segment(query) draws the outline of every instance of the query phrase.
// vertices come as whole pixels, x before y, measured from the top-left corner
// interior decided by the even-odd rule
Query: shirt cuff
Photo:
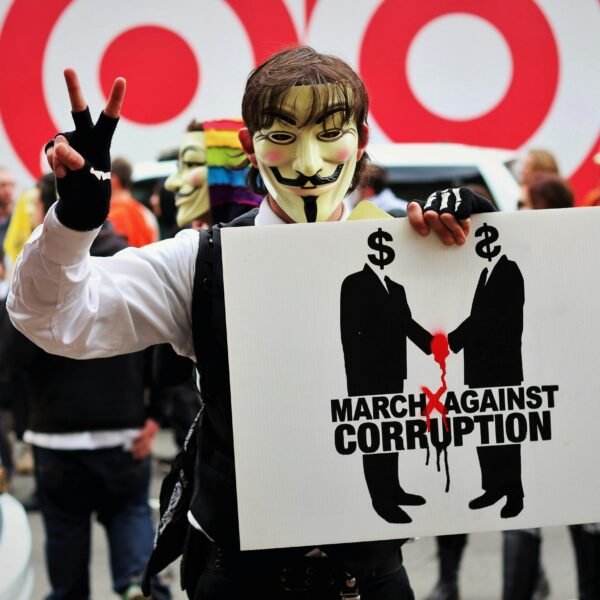
[[[90,248],[98,233],[100,228],[89,231],[77,231],[64,226],[58,219],[55,213],[56,203],[49,209],[40,233],[38,233],[40,249],[45,259],[62,266],[77,265],[88,257]],[[36,232],[33,233],[32,242],[36,236]]]

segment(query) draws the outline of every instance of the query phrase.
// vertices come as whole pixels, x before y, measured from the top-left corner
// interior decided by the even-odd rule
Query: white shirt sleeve
[[[33,232],[15,266],[7,301],[7,308],[14,326],[48,352],[74,358],[87,359],[134,352],[155,344],[170,343],[177,353],[194,359],[191,317],[191,302],[199,234],[191,229],[181,232],[174,238],[139,248],[128,248],[108,258],[90,257],[89,250],[98,230],[83,232],[68,229],[59,222],[52,206],[43,224]]]

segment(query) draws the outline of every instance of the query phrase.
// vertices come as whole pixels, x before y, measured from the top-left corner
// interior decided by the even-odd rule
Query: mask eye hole
[[[280,132],[272,132],[267,135],[267,139],[273,143],[282,145],[289,144],[295,141],[295,135],[288,132],[278,131]]]
[[[330,129],[322,132],[317,135],[318,139],[322,141],[328,142],[337,140],[343,135],[343,131],[340,129]]]
[[[206,164],[205,162],[193,161],[182,161],[179,166],[182,166],[188,169],[190,169],[205,166]]]

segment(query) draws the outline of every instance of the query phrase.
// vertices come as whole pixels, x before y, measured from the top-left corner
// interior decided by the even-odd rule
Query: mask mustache
[[[309,182],[315,187],[335,182],[339,177],[345,164],[339,164],[332,175],[325,177],[321,177],[318,173],[311,176],[309,176],[299,173],[298,178],[287,178],[282,176],[278,168],[274,167],[270,167],[270,168],[278,182],[283,185],[302,188]]]

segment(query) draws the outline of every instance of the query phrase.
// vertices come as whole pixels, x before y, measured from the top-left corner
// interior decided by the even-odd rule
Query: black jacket
[[[207,535],[220,545],[239,551],[239,539],[231,407],[221,249],[221,227],[217,226],[206,232],[201,232],[195,275],[192,305],[193,336],[204,404],[202,412],[190,431],[184,449],[178,456],[161,489],[161,515],[156,546],[145,571],[146,590],[151,575],[160,571],[183,551],[188,508]],[[351,572],[357,575],[374,571],[392,556],[398,553],[403,540],[321,546],[322,550]],[[283,553],[301,556],[311,548],[295,548],[261,551],[264,561],[275,560]],[[256,208],[225,226],[253,226],[257,212]],[[183,564],[195,564],[199,557],[185,557],[185,551]]]
[[[521,341],[523,329],[523,310],[525,299],[523,277],[516,263],[502,255],[489,275],[486,268],[481,274],[474,296],[470,316],[448,336],[449,345],[454,353],[464,349],[464,382],[471,388],[517,386],[523,382],[523,374],[521,350]]]
[[[15,371],[20,370],[27,372],[30,386],[30,399],[28,429],[40,433],[68,433],[85,431],[112,430],[142,427],[146,418],[150,413],[158,419],[158,409],[148,412],[145,405],[146,365],[146,351],[100,359],[76,360],[47,353],[36,346],[15,329],[8,319],[2,319],[0,335],[0,362]],[[91,248],[91,255],[108,256],[126,247],[125,239],[113,232],[110,224],[106,222]]]
[[[350,396],[399,393],[403,391],[403,385],[407,375],[407,337],[426,354],[431,354],[431,334],[417,323],[412,317],[403,286],[385,276],[386,291],[382,282],[369,266],[365,265],[362,271],[349,275],[342,284],[340,306],[341,334],[344,353],[348,392]]]

